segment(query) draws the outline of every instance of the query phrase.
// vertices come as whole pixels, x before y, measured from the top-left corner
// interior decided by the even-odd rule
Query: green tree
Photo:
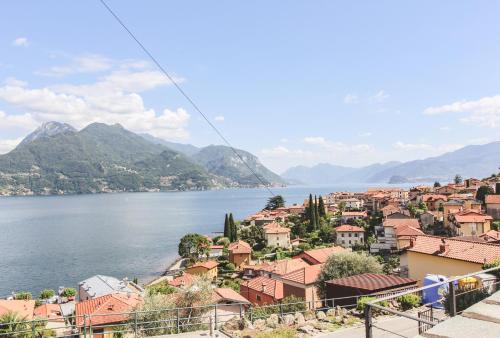
[[[480,186],[477,191],[476,195],[476,199],[480,201],[484,204],[485,202],[486,195],[490,195],[495,193],[494,192],[492,188],[488,185],[484,186]]]
[[[285,201],[282,195],[277,195],[268,199],[268,201],[264,209],[267,210],[274,210],[278,208],[286,206],[285,205]]]
[[[434,183],[434,188],[436,188],[441,187],[441,186],[440,182],[436,181]]]
[[[146,291],[148,295],[158,295],[156,294],[165,295],[171,294],[175,292],[176,292],[176,288],[175,288],[171,286],[166,281],[164,282],[155,284],[147,287]]]
[[[331,226],[327,225],[321,225],[319,229],[318,236],[322,241],[324,243],[334,243],[336,239],[336,232]]]
[[[41,291],[39,298],[44,300],[52,298],[55,294],[55,291],[51,289],[43,289],[45,290]]]
[[[251,245],[254,250],[260,250],[265,247],[264,238],[264,231],[263,227],[254,226],[250,226],[250,227],[243,228],[240,235],[241,235],[241,239],[248,243],[250,245]]]
[[[416,208],[414,204],[410,203],[407,206],[408,211],[409,211],[411,216],[414,217],[415,217],[416,213]]]
[[[312,218],[312,214],[314,209],[313,208],[313,201],[312,194],[310,194],[309,197],[309,201],[307,207],[305,211],[305,215],[308,221],[309,219],[309,222]]]
[[[61,292],[60,296],[63,297],[67,298],[71,297],[75,297],[76,295],[76,289],[67,287],[69,288],[64,288]]]
[[[181,257],[186,258],[196,259],[199,257],[207,254],[209,249],[209,242],[206,237],[196,233],[190,233],[181,238],[178,248],[178,252]]]
[[[349,252],[341,252],[330,255],[323,267],[318,277],[318,284],[321,294],[325,297],[325,282],[332,279],[341,278],[366,273],[382,273],[382,267],[375,257],[363,253]]]
[[[426,211],[428,210],[427,206],[424,202],[420,202],[418,206],[419,209],[425,212]]]
[[[18,333],[23,331],[30,332],[30,328],[26,317],[21,317],[15,312],[8,312],[0,316],[0,335],[8,337],[17,337],[26,338],[32,336],[27,333]]]
[[[315,218],[316,222],[315,227],[315,229],[318,229],[319,227],[320,221],[320,217],[318,203],[316,195],[314,201]]]
[[[324,200],[323,200],[322,196],[319,196],[319,202],[318,206],[319,210],[319,214],[321,217],[325,217],[326,216]]]
[[[457,184],[461,184],[463,181],[463,179],[461,175],[457,174],[456,174],[454,178],[454,183]]]
[[[230,238],[231,237],[231,233],[229,221],[229,217],[227,213],[225,214],[224,229],[224,237]]]
[[[18,300],[31,300],[33,298],[31,293],[26,291],[20,291],[15,294],[15,299]]]
[[[234,221],[233,215],[231,212],[229,215],[229,222],[230,236],[229,238],[231,242],[233,242],[237,240],[237,228]]]

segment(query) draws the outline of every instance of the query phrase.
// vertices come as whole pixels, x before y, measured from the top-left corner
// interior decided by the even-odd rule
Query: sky
[[[394,160],[405,161],[434,156],[472,144],[481,144],[500,140],[500,2],[488,1],[206,1],[106,1],[213,123],[234,146],[255,153],[265,165],[279,173],[292,166],[328,163],[355,167]],[[66,122],[80,129],[93,122],[118,123],[135,132],[147,133],[168,140],[200,146],[223,143],[218,136],[147,57],[97,0],[79,1],[27,1],[3,2],[0,21],[0,153],[6,153],[15,147],[24,136],[46,121]]]

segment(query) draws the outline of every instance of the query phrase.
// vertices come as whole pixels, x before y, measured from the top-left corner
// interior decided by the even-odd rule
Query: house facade
[[[451,216],[451,223],[450,221],[451,228],[454,233],[459,236],[475,236],[483,234],[491,229],[491,222],[493,219],[491,216],[474,210],[467,210],[460,212],[456,213]]]
[[[317,286],[317,279],[323,265],[319,264],[305,267],[295,271],[293,271],[282,276],[281,280],[283,284],[283,289],[284,297],[292,296],[299,297],[310,304],[314,304],[319,307],[322,305],[318,287]]]
[[[240,240],[229,244],[228,248],[229,254],[229,262],[235,265],[236,268],[240,269],[244,265],[248,265],[251,261],[251,257],[252,249],[250,245],[244,241]]]
[[[218,264],[216,261],[210,260],[208,261],[202,262],[198,262],[193,265],[185,270],[188,274],[200,276],[204,275],[211,279],[215,279],[217,278],[218,270]]]
[[[247,281],[242,281],[240,284],[240,294],[253,304],[258,305],[274,304],[278,302],[283,299],[283,282],[269,278],[264,276],[260,276]]]
[[[500,220],[500,192],[496,192],[498,193],[495,195],[487,195],[485,199],[486,209],[486,213],[491,216],[494,220]]]
[[[266,243],[267,247],[275,247],[290,248],[291,245],[290,240],[290,228],[283,227],[276,223],[275,222],[276,226],[272,224],[268,224],[268,225],[264,227],[264,236]]]
[[[363,228],[357,226],[347,225],[342,225],[334,229],[337,233],[336,240],[336,244],[341,246],[345,248],[350,248],[356,245],[364,245],[365,241],[365,232]]]

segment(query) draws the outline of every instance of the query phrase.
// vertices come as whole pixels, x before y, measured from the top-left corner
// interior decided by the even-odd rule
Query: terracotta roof
[[[334,229],[338,232],[364,232],[364,229],[360,227],[351,225],[344,224],[346,225],[342,225]]]
[[[454,216],[455,220],[459,223],[464,223],[475,222],[482,223],[488,220],[492,220],[493,218],[489,215],[483,214],[479,212],[471,210],[467,210],[454,214]]]
[[[288,233],[292,230],[288,229],[290,228],[282,227],[281,226],[279,227],[265,228],[265,233],[268,234],[273,234]]]
[[[91,320],[87,319],[87,324],[98,325],[124,322],[129,319],[128,315],[123,313],[129,312],[139,304],[140,300],[139,296],[133,293],[128,294],[110,294],[85,301],[76,304],[75,313],[77,317],[76,325],[81,327],[84,323],[84,319],[83,315],[92,315]]]
[[[62,315],[61,308],[59,304],[44,304],[39,306],[34,309],[34,316],[36,317],[43,318],[54,321],[55,320],[60,321],[64,321],[64,317]]]
[[[210,249],[222,249],[225,247],[222,245],[212,245],[211,244]]]
[[[326,282],[327,284],[340,285],[360,289],[372,291],[389,288],[395,288],[408,285],[415,284],[418,282],[413,279],[390,275],[367,273],[362,274],[349,277],[334,279]]]
[[[242,283],[249,288],[260,293],[263,293],[272,297],[277,300],[283,299],[283,283],[279,281],[262,276],[257,277]]]
[[[314,259],[314,260],[319,262],[319,264],[324,263],[325,263],[329,256],[334,253],[342,252],[346,251],[343,247],[337,246],[331,246],[333,247],[322,248],[305,251],[302,254],[309,256]]]
[[[486,203],[496,204],[500,204],[500,194],[496,195],[486,195],[485,200]]]
[[[263,226],[264,229],[268,229],[277,228],[281,227],[279,223],[275,222],[270,222],[272,223],[269,223]]]
[[[423,235],[419,236],[416,236],[413,242],[413,246],[405,249],[408,251],[415,252],[447,258],[471,262],[481,264],[500,259],[500,245],[488,243],[484,243],[472,242],[455,238],[446,238],[434,236]],[[440,252],[440,248],[444,239],[445,248],[445,252]]]
[[[447,201],[448,199],[448,197],[444,195],[436,194],[424,194],[426,195],[422,195],[422,201],[425,202],[432,201],[436,201],[440,200]]]
[[[402,226],[394,228],[396,236],[409,236],[424,235],[425,233],[418,228],[417,228],[410,226]]]
[[[263,266],[258,269],[260,271],[264,271],[272,273],[279,275],[283,275],[310,265],[302,259],[284,259],[282,260],[275,261]]]
[[[286,274],[282,276],[282,279],[286,281],[290,281],[306,285],[310,284],[315,283],[323,265],[324,264],[318,264],[316,265],[311,265],[292,272]]]
[[[365,211],[344,211],[343,213],[342,211],[342,216],[360,216],[365,217],[367,216],[367,212]]]
[[[251,247],[247,242],[240,240],[237,241],[229,244],[228,249],[228,250],[234,254],[248,254],[252,252],[252,248]]]
[[[500,232],[495,230],[490,230],[478,236],[481,238],[485,238],[485,240],[500,240]]]
[[[29,320],[33,319],[33,315],[35,306],[35,300],[4,300],[0,299],[0,316],[5,314],[11,312],[17,313],[20,317]]]
[[[208,260],[208,261],[201,262],[197,262],[189,268],[192,268],[201,267],[210,270],[218,266],[218,264],[217,262],[212,260]]]
[[[221,301],[231,301],[239,303],[250,303],[247,299],[232,289],[230,288],[217,288],[213,290],[213,294],[212,295],[213,301],[217,303]]]
[[[196,277],[193,275],[185,272],[183,275],[179,276],[168,282],[169,285],[175,287],[179,287],[183,286],[188,287],[193,284],[194,281]]]
[[[387,219],[383,221],[383,226],[386,227],[393,227],[395,228],[403,226],[409,226],[415,228],[420,228],[420,225],[418,219],[412,218],[408,219]]]

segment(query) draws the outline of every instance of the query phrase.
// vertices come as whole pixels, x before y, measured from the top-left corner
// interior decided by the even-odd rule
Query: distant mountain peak
[[[45,122],[34,131],[24,138],[21,144],[27,144],[41,138],[45,138],[52,137],[56,135],[71,132],[76,132],[77,130],[69,124],[55,121],[48,121],[50,122]]]

